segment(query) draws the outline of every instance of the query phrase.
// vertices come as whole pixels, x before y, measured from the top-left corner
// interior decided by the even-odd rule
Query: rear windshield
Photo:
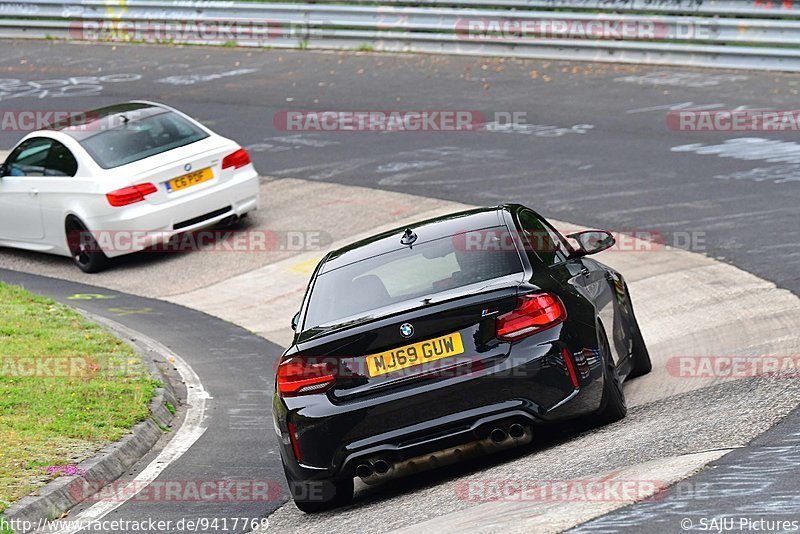
[[[495,248],[472,250],[464,246],[463,233],[394,251],[344,266],[318,276],[313,287],[304,324],[305,329],[323,325],[341,324],[346,319],[354,319],[370,315],[366,313],[401,301],[420,300],[440,292],[484,282],[524,271],[516,248],[501,250]],[[497,227],[498,235],[508,229]]]
[[[82,141],[81,144],[99,165],[106,170],[127,164],[205,139],[208,134],[184,118],[170,111],[164,113],[123,124],[97,134]]]

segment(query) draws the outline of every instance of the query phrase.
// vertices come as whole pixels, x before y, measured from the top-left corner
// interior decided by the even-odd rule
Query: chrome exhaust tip
[[[374,462],[374,469],[375,473],[379,475],[383,475],[389,472],[392,466],[385,460],[380,459]]]
[[[372,476],[374,472],[372,464],[368,463],[361,463],[356,468],[356,475],[360,478],[364,479]]]
[[[490,433],[490,437],[493,442],[498,443],[505,441],[508,435],[504,429],[500,428],[496,428]]]

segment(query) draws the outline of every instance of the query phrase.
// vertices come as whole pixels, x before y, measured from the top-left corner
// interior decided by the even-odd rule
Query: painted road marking
[[[84,293],[79,293],[71,296],[67,297],[67,300],[107,300],[114,299],[117,297],[113,295],[100,294]]]
[[[116,307],[108,308],[108,311],[119,317],[123,317],[133,315],[158,314],[158,312],[155,312],[153,308],[146,307],[144,308],[117,307]]]
[[[704,145],[700,143],[695,143],[671,147],[671,152],[690,152],[702,155],[716,155],[722,158],[730,158],[749,161],[758,160],[774,163],[784,163],[795,164],[800,163],[800,144],[794,142],[777,140],[758,137],[744,137],[740,138],[728,139],[719,144],[713,145]]]
[[[291,265],[288,269],[288,271],[303,274],[312,274],[316,266],[322,258],[320,257],[316,257]]]

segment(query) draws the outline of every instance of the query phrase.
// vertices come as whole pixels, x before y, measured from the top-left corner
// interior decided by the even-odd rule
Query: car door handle
[[[37,189],[31,189],[30,192],[31,196],[35,196],[34,197],[38,196],[39,192],[39,190]]]
[[[590,275],[590,271],[588,268],[584,267],[580,270],[579,274],[583,276],[588,276]]]

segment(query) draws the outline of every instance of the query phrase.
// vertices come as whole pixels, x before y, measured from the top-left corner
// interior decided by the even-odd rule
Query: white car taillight
[[[127,187],[107,193],[106,196],[111,206],[118,207],[124,206],[143,201],[147,195],[157,192],[156,186],[151,183],[143,183]]]

